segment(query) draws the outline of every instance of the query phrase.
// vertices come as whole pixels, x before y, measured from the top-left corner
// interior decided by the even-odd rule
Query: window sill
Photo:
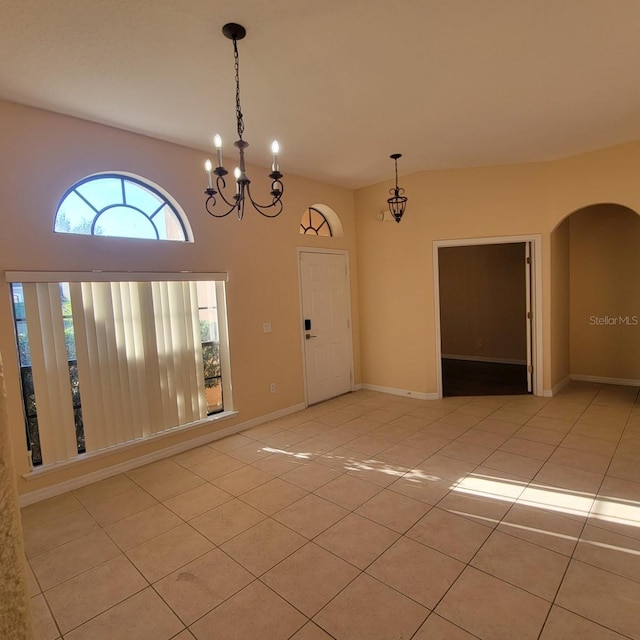
[[[43,477],[75,466],[81,463],[88,461],[101,459],[117,452],[133,450],[151,442],[157,442],[168,438],[180,433],[184,433],[207,425],[211,425],[221,422],[238,415],[238,411],[223,411],[198,421],[172,428],[151,436],[117,444],[97,451],[81,454],[73,459],[60,462],[36,466],[20,477],[28,481]]]

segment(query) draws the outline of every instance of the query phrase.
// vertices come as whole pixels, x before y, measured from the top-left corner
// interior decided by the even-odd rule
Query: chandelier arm
[[[261,204],[254,200],[251,194],[249,183],[246,187],[247,196],[252,205],[257,212],[267,218],[276,218],[283,210],[283,206],[282,199],[284,188],[283,184],[278,179],[273,182],[272,186],[276,184],[278,185],[278,194],[273,196],[273,201],[267,205]],[[275,207],[278,209],[273,213],[268,213],[267,210]]]
[[[208,214],[216,218],[222,218],[228,216],[234,210],[235,206],[223,213],[219,213],[215,211],[216,202],[216,198],[213,196],[209,196],[205,203],[205,208]]]
[[[226,182],[222,176],[217,176],[216,180],[217,194],[229,208],[226,212],[217,212],[214,207],[216,206],[217,202],[216,197],[215,199],[216,191],[214,190],[208,190],[204,192],[209,196],[205,204],[205,208],[210,215],[217,218],[222,218],[227,216],[233,212],[238,206],[238,201],[234,198],[234,202],[229,201],[224,194],[224,190],[226,187]]]
[[[232,207],[226,215],[232,211],[237,207],[238,199],[236,196],[237,194],[234,195],[232,200],[227,199],[224,194],[224,190],[226,187],[226,182],[223,177],[218,177],[216,180],[216,186],[218,190],[219,194],[221,198],[227,206]]]

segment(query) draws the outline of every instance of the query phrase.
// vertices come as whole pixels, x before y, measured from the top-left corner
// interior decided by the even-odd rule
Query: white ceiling
[[[281,141],[281,171],[354,188],[393,178],[392,152],[401,152],[400,175],[422,170],[549,160],[640,138],[640,0],[269,0],[0,0],[0,97],[110,125],[201,149],[208,155],[212,133],[220,131],[230,153],[235,134],[233,60],[232,44],[220,32],[224,22],[239,22],[247,28],[248,37],[239,43],[242,97],[249,162],[267,166],[271,139]]]

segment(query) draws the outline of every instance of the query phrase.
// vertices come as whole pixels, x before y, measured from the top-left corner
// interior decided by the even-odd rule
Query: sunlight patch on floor
[[[301,459],[308,460],[312,458],[313,454],[309,452],[295,452],[279,449],[268,447],[263,447],[262,450],[263,451],[274,454],[279,454]]]
[[[471,474],[455,482],[452,488],[455,492],[502,501],[508,501],[533,508],[542,509],[568,515],[588,516],[592,518],[636,527],[640,527],[640,504],[636,501],[599,497],[592,493],[574,491],[532,483],[528,483],[475,474]]]

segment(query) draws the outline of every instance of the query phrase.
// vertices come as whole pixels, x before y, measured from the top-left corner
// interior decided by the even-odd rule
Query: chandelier
[[[405,211],[408,198],[402,194],[404,194],[404,189],[398,186],[398,177],[397,160],[402,157],[402,154],[396,153],[389,157],[395,161],[395,187],[389,190],[389,192],[392,196],[387,201],[389,209],[395,220],[399,223]]]
[[[211,160],[207,159],[205,163],[208,185],[205,191],[207,198],[205,204],[207,212],[214,217],[222,218],[236,210],[239,221],[244,217],[245,205],[247,199],[256,211],[265,217],[273,218],[279,215],[283,209],[282,197],[284,188],[281,179],[283,175],[279,170],[278,160],[279,146],[276,140],[271,145],[272,157],[271,172],[267,175],[271,181],[271,202],[267,204],[259,204],[251,195],[250,180],[246,174],[245,163],[245,149],[250,145],[243,138],[244,122],[240,99],[239,60],[237,41],[245,38],[246,30],[241,24],[229,23],[222,28],[223,34],[233,42],[236,95],[236,115],[238,140],[233,144],[239,150],[239,165],[234,169],[235,187],[235,195],[225,195],[226,184],[225,177],[229,172],[223,167],[222,152],[222,140],[219,134],[214,135],[214,145],[216,152],[217,165],[214,169]],[[219,203],[216,196],[223,202]]]

